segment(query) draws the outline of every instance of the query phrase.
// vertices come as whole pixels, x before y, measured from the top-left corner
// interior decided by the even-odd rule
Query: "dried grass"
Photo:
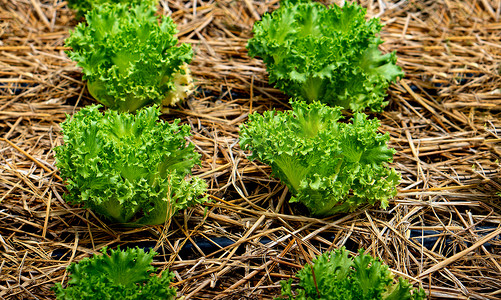
[[[360,247],[385,261],[398,274],[425,288],[431,299],[501,299],[501,203],[496,193],[500,191],[500,119],[501,3],[493,0],[462,1],[458,0],[361,1],[371,16],[379,16],[386,25],[383,34],[385,51],[397,51],[399,62],[406,72],[405,78],[389,90],[390,106],[379,117],[382,122],[381,131],[390,132],[392,147],[398,149],[393,166],[403,175],[399,193],[386,212],[373,208],[323,219],[309,218],[302,208],[288,204],[289,195],[283,185],[269,175],[270,167],[246,160],[246,154],[238,147],[238,127],[252,111],[289,108],[286,97],[268,84],[263,62],[247,57],[245,46],[253,23],[261,14],[276,7],[278,1],[160,1],[163,13],[170,14],[179,25],[180,39],[193,44],[196,56],[191,66],[200,91],[193,98],[164,118],[179,118],[192,126],[194,143],[202,154],[202,165],[194,171],[208,181],[212,203],[180,212],[169,225],[127,229],[107,224],[89,211],[67,205],[62,197],[65,190],[54,166],[53,147],[62,143],[58,124],[81,107],[93,102],[86,90],[79,71],[64,53],[64,39],[76,22],[64,2],[48,0],[0,0],[0,299],[54,299],[50,289],[55,282],[67,282],[65,267],[100,250],[103,246],[132,245],[153,246],[160,253],[154,265],[176,272],[175,285],[186,299],[272,299],[279,294],[279,281],[291,277],[317,254],[344,245],[353,251]],[[235,242],[222,248],[221,241]],[[426,238],[429,247],[421,246]]]

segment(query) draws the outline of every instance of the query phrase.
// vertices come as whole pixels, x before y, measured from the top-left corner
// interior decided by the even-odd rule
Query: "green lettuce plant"
[[[296,274],[299,279],[299,287],[293,291],[292,280],[281,282],[282,288],[282,295],[279,299],[311,300],[315,299],[330,300],[426,300],[426,295],[423,289],[416,289],[406,280],[400,278],[396,282],[391,271],[380,261],[363,253],[363,249],[359,251],[359,255],[354,257],[348,257],[348,252],[344,247],[338,250],[326,252],[314,259],[312,265],[308,264]]]
[[[179,210],[204,202],[207,198],[202,196],[206,189],[206,183],[198,177],[190,177],[191,170],[199,161],[200,155],[194,150],[194,146],[185,139],[191,134],[189,125],[179,126],[179,119],[170,124],[159,120],[159,108],[150,107],[139,110],[136,115],[109,110],[101,113],[98,106],[87,106],[61,124],[63,133],[64,144],[56,148],[56,162],[62,177],[66,179],[68,192],[66,198],[71,204],[80,204],[115,222],[122,223],[149,224],[161,224],[167,221]]]
[[[172,105],[185,98],[190,94],[193,88],[193,82],[187,64],[191,61],[193,53],[190,44],[178,44],[176,25],[170,17],[162,16],[160,24],[155,14],[156,10],[154,6],[146,3],[129,7],[125,4],[107,5],[98,6],[86,14],[86,23],[80,23],[66,40],[66,45],[73,48],[68,53],[69,57],[77,62],[77,66],[82,68],[89,92],[97,101],[110,108],[121,111],[132,112],[142,107],[152,104],[168,106]]]
[[[133,5],[137,5],[143,3],[148,3],[152,5],[156,5],[158,1],[156,0],[67,0],[68,5],[71,9],[75,10],[78,16],[83,16],[89,11],[99,6],[108,4],[112,5],[120,3],[132,6]]]
[[[332,108],[318,102],[307,104],[301,101],[292,102],[292,110],[283,112],[267,111],[262,114],[254,113],[249,116],[249,121],[240,127],[240,147],[253,151],[248,159],[256,159],[271,166],[273,175],[286,184],[293,196],[290,202],[302,202],[314,215],[321,216],[342,212],[352,211],[360,206],[380,202],[381,208],[386,208],[389,199],[397,194],[396,186],[401,178],[394,169],[387,167],[392,160],[395,150],[388,148],[386,144],[390,135],[377,133],[379,123],[377,119],[369,120],[364,113],[355,113],[350,123],[337,122],[341,119],[340,107]]]
[[[253,34],[247,45],[249,56],[262,58],[269,74],[269,81],[285,93],[296,98],[300,98],[308,102],[320,101],[332,106],[339,106],[356,111],[361,111],[367,108],[374,111],[380,111],[388,104],[384,99],[390,83],[403,76],[401,68],[395,65],[396,59],[395,53],[382,54],[378,47],[383,42],[378,36],[382,26],[378,18],[365,19],[366,10],[355,3],[348,2],[342,7],[335,5],[327,7],[318,2],[294,0],[286,0],[280,2],[280,8],[269,14],[265,14],[261,21],[254,23]]]
[[[84,258],[80,262],[71,264],[68,268],[70,279],[64,289],[60,283],[56,283],[53,289],[58,300],[116,300],[120,299],[135,300],[147,299],[150,300],[173,300],[176,296],[176,289],[169,286],[174,276],[172,272],[164,271],[161,276],[154,275],[155,269],[152,265],[153,258],[157,253],[153,251],[146,253],[141,248],[129,248],[124,251],[119,248],[116,250],[111,250],[108,255],[106,247],[102,249],[102,255],[95,255],[91,258]]]

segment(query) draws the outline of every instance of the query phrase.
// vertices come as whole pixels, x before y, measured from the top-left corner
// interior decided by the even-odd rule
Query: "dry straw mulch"
[[[53,147],[62,144],[59,123],[83,106],[94,102],[87,92],[79,70],[64,52],[64,40],[77,22],[65,3],[57,0],[0,0],[0,299],[54,299],[50,288],[57,282],[68,282],[67,265],[99,251],[104,246],[153,246],[159,253],[154,264],[162,270],[169,268],[176,273],[174,284],[185,299],[272,299],[279,294],[279,281],[291,277],[317,254],[344,245],[353,252],[360,247],[383,260],[398,274],[425,288],[431,299],[501,299],[501,202],[496,194],[501,190],[500,170],[501,50],[501,2],[493,0],[393,0],[361,1],[370,16],[379,16],[386,25],[382,34],[384,51],[395,51],[407,76],[389,89],[390,104],[384,113],[374,115],[382,121],[381,131],[391,133],[391,147],[398,149],[393,166],[403,175],[398,194],[387,211],[372,208],[322,219],[310,218],[301,207],[288,204],[289,193],[277,180],[269,177],[270,168],[257,162],[250,162],[238,145],[238,125],[245,122],[249,112],[289,108],[287,98],[268,84],[264,64],[258,59],[249,58],[245,48],[253,23],[265,12],[277,8],[277,1],[174,1],[160,0],[161,12],[172,16],[179,26],[181,40],[192,44],[196,54],[191,66],[199,88],[194,97],[164,117],[169,120],[177,117],[192,126],[194,143],[202,154],[202,165],[194,171],[208,181],[213,202],[178,213],[170,225],[128,229],[108,224],[89,211],[66,204],[64,184],[55,167]]]

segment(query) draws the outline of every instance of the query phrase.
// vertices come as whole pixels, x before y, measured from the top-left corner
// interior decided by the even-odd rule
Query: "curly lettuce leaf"
[[[353,299],[362,300],[372,300],[376,299],[387,300],[420,300],[427,299],[423,289],[416,289],[407,281],[401,278],[395,283],[393,275],[386,265],[370,256],[363,254],[363,250],[359,250],[359,255],[353,258],[348,256],[348,252],[344,247],[330,252],[326,252],[314,259],[312,265],[308,264],[296,274],[300,281],[298,289],[294,292],[292,288],[292,279],[286,282],[282,280],[282,296],[288,297],[281,299],[298,300],[320,299],[329,300],[349,300]]]
[[[72,51],[68,51],[69,58],[77,62],[77,66],[82,68],[89,92],[99,102],[113,109],[125,112],[132,112],[140,108],[151,104],[166,105],[172,105],[181,100],[189,94],[193,86],[192,79],[187,70],[187,64],[191,61],[193,53],[191,47],[187,44],[178,45],[176,26],[170,17],[163,16],[160,24],[155,15],[155,8],[147,3],[129,7],[124,4],[98,6],[86,15],[87,24],[81,22],[66,40],[66,45],[72,47]]]
[[[71,9],[76,10],[77,16],[81,17],[85,15],[89,11],[101,5],[109,4],[112,5],[119,3],[131,5],[137,5],[143,3],[148,3],[153,6],[157,4],[158,0],[67,0],[68,5]]]
[[[188,178],[194,165],[199,163],[199,154],[195,152],[193,144],[187,142],[185,138],[190,135],[190,127],[186,125],[180,126],[177,119],[171,124],[158,120],[160,112],[157,108],[151,107],[139,110],[136,115],[108,110],[103,115],[99,110],[99,106],[87,106],[61,124],[64,135],[64,144],[56,148],[56,162],[63,178],[67,178],[67,188],[69,192],[65,197],[71,204],[81,204],[117,223],[160,224],[171,218],[177,211],[207,200],[202,195],[206,188],[206,183],[198,177]]]
[[[124,299],[159,299],[175,299],[176,295],[176,289],[169,286],[175,274],[165,271],[160,277],[151,274],[156,270],[152,265],[153,258],[157,253],[153,251],[145,253],[143,249],[137,248],[129,248],[124,251],[119,248],[116,250],[111,250],[109,256],[106,252],[106,247],[102,249],[102,255],[95,255],[91,258],[85,258],[78,263],[72,263],[68,268],[70,280],[69,279],[66,289],[58,282],[53,289],[55,291],[57,299],[63,300]]]
[[[350,211],[367,204],[373,205],[380,201],[381,208],[386,208],[389,199],[396,195],[396,186],[401,178],[394,169],[387,167],[392,160],[395,150],[388,148],[386,144],[389,139],[389,134],[380,135],[377,131],[379,124],[378,119],[368,120],[365,114],[355,113],[350,123],[338,122],[341,117],[340,107],[332,108],[316,101],[310,104],[300,101],[292,102],[293,110],[284,112],[266,111],[262,115],[255,113],[249,116],[249,122],[240,127],[240,147],[253,151],[248,159],[257,159],[271,166],[273,174],[287,185],[293,196],[292,201],[300,202],[307,206],[313,215],[321,216]]]
[[[382,42],[377,36],[382,27],[378,18],[365,20],[366,10],[355,3],[348,3],[343,7],[333,5],[328,8],[318,2],[304,1],[282,1],[279,9],[270,14],[265,14],[261,21],[255,23],[253,30],[254,36],[249,41],[247,46],[249,55],[253,57],[261,57],[266,65],[269,76],[269,81],[286,94],[309,102],[320,101],[332,106],[340,106],[357,112],[368,108],[374,111],[380,111],[388,104],[385,100],[386,91],[390,83],[403,76],[401,68],[395,65],[396,61],[395,52],[383,55],[377,48]]]

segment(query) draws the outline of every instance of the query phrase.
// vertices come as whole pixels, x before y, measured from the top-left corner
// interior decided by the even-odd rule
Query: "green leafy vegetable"
[[[98,111],[99,105],[86,107],[61,124],[64,135],[64,145],[56,147],[56,160],[62,176],[67,179],[68,199],[71,203],[83,205],[115,222],[124,223],[131,222],[139,224],[161,224],[167,221],[179,210],[206,201],[201,196],[206,188],[206,183],[198,177],[186,178],[195,164],[199,163],[199,154],[194,151],[194,145],[186,141],[185,137],[190,135],[188,125],[178,126],[179,120],[175,120],[172,124],[158,121],[159,109],[152,107],[141,109],[135,115],[108,110],[103,114]]]
[[[339,250],[324,253],[313,260],[313,266],[308,264],[303,269],[298,272],[297,276],[300,280],[299,287],[296,291],[296,296],[292,290],[292,279],[287,282],[282,281],[282,295],[281,299],[311,300],[315,299],[332,300],[374,300],[378,299],[385,300],[416,300],[427,299],[423,289],[415,289],[405,280],[401,278],[395,284],[393,274],[388,270],[388,266],[368,255],[364,255],[362,250],[359,251],[359,255],[353,258],[348,257],[348,253],[344,247]]]
[[[135,5],[148,2],[152,5],[156,5],[157,0],[67,0],[68,6],[72,9],[76,11],[78,16],[83,16],[87,12],[98,6],[108,4],[114,4],[121,3],[131,5]]]
[[[253,30],[254,36],[248,43],[249,55],[261,57],[266,64],[270,82],[287,94],[310,102],[316,100],[332,106],[340,106],[357,112],[369,108],[374,111],[380,111],[388,103],[384,101],[389,83],[404,75],[399,66],[396,66],[396,53],[382,55],[378,48],[382,41],[377,35],[382,26],[376,17],[366,22],[365,17],[366,11],[355,3],[347,3],[343,8],[333,5],[328,8],[318,2],[283,0],[279,9],[270,14],[265,14],[261,21],[255,23]]]
[[[98,101],[108,107],[121,111],[132,112],[144,106],[152,104],[165,105],[173,105],[187,96],[193,88],[193,82],[186,64],[191,61],[193,52],[190,46],[186,44],[177,45],[179,40],[174,36],[177,32],[175,24],[170,17],[163,16],[160,25],[155,15],[155,8],[147,4],[136,5],[129,9],[125,4],[118,4],[113,6],[106,5],[97,7],[86,15],[87,24],[80,23],[66,41],[66,45],[73,48],[67,53],[82,69],[90,93]]]
[[[383,209],[387,206],[389,198],[394,197],[400,177],[396,171],[387,167],[387,163],[391,162],[395,150],[387,148],[386,142],[390,139],[388,134],[383,135],[376,132],[379,125],[378,119],[368,120],[366,114],[356,113],[348,124],[337,122],[341,118],[340,107],[332,108],[315,101],[311,104],[299,101],[292,103],[293,110],[284,112],[267,111],[262,115],[255,113],[249,116],[249,122],[241,126],[240,143],[242,148],[253,150],[250,159],[257,159],[271,166],[274,175],[284,182],[295,197],[291,201],[298,201],[307,206],[314,215],[322,216],[340,212],[351,211],[364,204],[374,204],[379,200]]]
[[[166,271],[159,277],[151,273],[156,271],[152,264],[153,258],[157,253],[153,251],[146,253],[141,248],[129,248],[123,252],[119,247],[117,250],[111,250],[109,255],[106,254],[106,248],[102,248],[103,255],[95,255],[91,258],[85,258],[78,263],[72,263],[68,268],[70,275],[70,279],[66,288],[63,288],[60,283],[56,283],[53,289],[55,292],[58,300],[93,300],[97,299],[108,300],[128,299],[129,300],[151,299],[166,300],[175,299],[176,295],[176,290],[169,286],[174,274]]]

